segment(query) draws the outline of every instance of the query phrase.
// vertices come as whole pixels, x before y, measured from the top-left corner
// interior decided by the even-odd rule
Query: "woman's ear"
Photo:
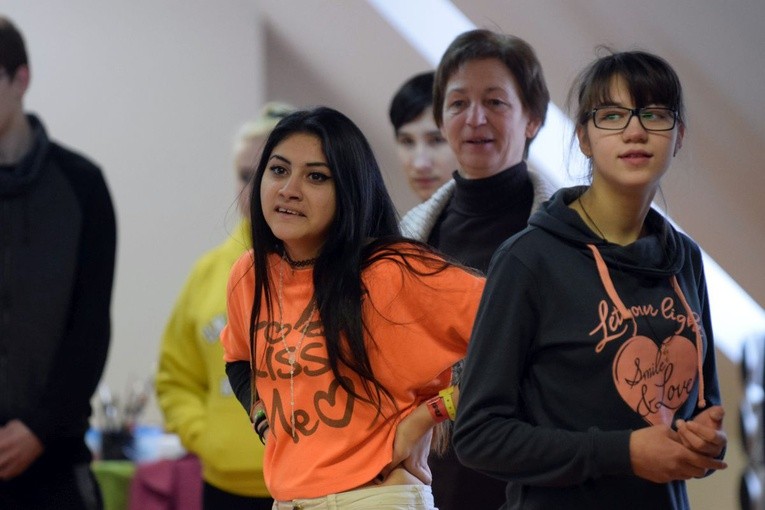
[[[19,97],[23,97],[27,90],[29,86],[31,78],[30,73],[29,67],[26,65],[20,65],[16,70],[14,75],[11,79],[13,87],[17,90]]]
[[[541,120],[534,118],[528,121],[526,126],[525,133],[525,138],[529,139],[533,138],[538,132],[541,126]]]
[[[579,125],[576,129],[576,133],[579,143],[580,150],[586,157],[591,158],[592,156],[592,152],[590,142],[586,131],[586,127]]]

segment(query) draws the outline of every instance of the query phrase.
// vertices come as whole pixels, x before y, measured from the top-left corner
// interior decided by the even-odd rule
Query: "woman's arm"
[[[433,481],[427,460],[430,452],[433,428],[441,419],[434,414],[429,400],[421,404],[398,424],[394,441],[393,457],[391,463],[381,471],[379,481],[385,481],[392,470],[402,467],[422,482],[429,485]],[[459,391],[458,387],[454,387],[450,398],[456,407],[459,397]],[[444,399],[440,395],[436,399]]]
[[[205,453],[199,450],[199,443],[205,429],[208,417],[207,412],[208,377],[204,361],[204,357],[196,341],[198,333],[194,314],[198,312],[198,307],[195,307],[193,297],[204,285],[197,276],[200,265],[199,263],[188,279],[175,305],[162,337],[155,383],[157,401],[162,411],[166,430],[177,434],[186,449],[203,457]]]
[[[529,423],[521,389],[526,371],[531,369],[533,343],[538,331],[543,301],[534,275],[516,256],[502,248],[495,256],[487,277],[487,283],[479,308],[469,346],[461,386],[461,400],[455,424],[454,442],[456,453],[464,465],[503,480],[513,480],[532,485],[561,486],[572,485],[607,474],[631,474],[629,449],[630,431],[601,431],[594,428],[581,432],[537,426]]]
[[[250,311],[252,307],[252,253],[248,252],[238,259],[232,268],[227,285],[227,323],[221,332],[220,339],[224,352],[224,360],[226,364],[226,372],[231,386],[237,398],[249,415],[251,400],[251,376],[249,334]]]
[[[242,405],[248,414],[251,406],[251,386],[250,382],[251,374],[250,363],[245,361],[226,362],[226,372],[231,386],[238,400]]]
[[[435,424],[428,409],[427,404],[422,403],[415,410],[398,424],[393,447],[393,457],[391,463],[382,470],[380,480],[384,482],[392,470],[402,467],[425,484],[430,484],[433,480],[427,460],[431,444],[432,429]]]

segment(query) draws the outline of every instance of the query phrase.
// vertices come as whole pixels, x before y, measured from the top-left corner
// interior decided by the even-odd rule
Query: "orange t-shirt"
[[[269,491],[276,500],[318,497],[349,490],[371,481],[392,458],[393,444],[397,424],[424,400],[449,384],[451,366],[464,356],[485,280],[454,266],[431,276],[415,276],[392,260],[382,259],[363,271],[362,278],[368,292],[363,298],[362,313],[372,338],[366,333],[367,348],[373,372],[382,385],[392,394],[396,407],[384,396],[381,415],[373,406],[349,395],[337,382],[329,366],[323,330],[316,311],[307,319],[312,310],[313,272],[311,268],[294,270],[273,253],[269,258],[269,277],[272,283],[273,321],[269,325],[264,305],[256,333],[256,380],[259,396],[264,402],[270,426],[265,455],[264,474]],[[227,362],[250,360],[248,335],[254,290],[253,258],[251,252],[239,259],[232,269],[228,292],[228,323],[220,335]],[[304,332],[305,336],[297,355],[294,378],[295,439],[291,432],[291,400],[289,354],[284,343],[293,351]],[[360,378],[342,366],[340,371],[360,395],[365,395]],[[279,298],[280,271],[282,271],[283,319],[280,325]],[[421,261],[408,259],[413,266],[427,270]]]

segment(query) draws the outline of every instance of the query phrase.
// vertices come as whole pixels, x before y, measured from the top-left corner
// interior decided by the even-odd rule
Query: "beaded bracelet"
[[[258,410],[255,415],[253,423],[253,428],[257,431],[258,428],[261,423],[266,420],[266,414],[264,410]]]
[[[256,419],[261,413],[265,414],[265,405],[261,399],[257,399],[251,403],[249,415],[251,423],[255,424]]]
[[[264,426],[262,431],[258,435],[258,437],[262,445],[266,445],[266,440],[265,436],[269,428],[269,426],[267,422],[266,422],[265,426]]]
[[[267,432],[269,429],[269,423],[265,420],[264,420],[256,432],[261,443],[261,444],[265,445],[266,443],[266,436]]]
[[[265,411],[261,409],[256,412],[255,419],[253,425],[256,432],[262,444],[265,444],[265,434],[269,427],[269,425]]]
[[[258,432],[258,429],[263,421],[267,421],[265,410],[265,406],[262,400],[258,399],[258,400],[252,403],[250,415],[252,424],[256,432]]]

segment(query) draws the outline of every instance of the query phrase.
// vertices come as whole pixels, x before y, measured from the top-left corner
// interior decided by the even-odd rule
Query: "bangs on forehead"
[[[685,109],[682,89],[679,78],[669,63],[660,57],[641,51],[629,51],[631,52],[611,53],[598,59],[588,66],[578,75],[567,96],[567,104],[578,125],[585,126],[591,118],[592,110],[602,106],[613,105],[612,88],[615,79],[621,78],[633,103],[633,107],[640,108],[654,105],[672,109],[676,114],[677,120],[681,125],[685,126]]]
[[[679,82],[675,74],[670,72],[664,66],[650,65],[653,63],[636,59],[628,59],[612,58],[595,72],[591,85],[588,90],[583,91],[585,97],[579,98],[591,108],[615,103],[610,93],[613,84],[616,78],[621,77],[634,103],[634,107],[638,108],[653,105],[658,105],[677,110],[680,105],[681,91]]]

